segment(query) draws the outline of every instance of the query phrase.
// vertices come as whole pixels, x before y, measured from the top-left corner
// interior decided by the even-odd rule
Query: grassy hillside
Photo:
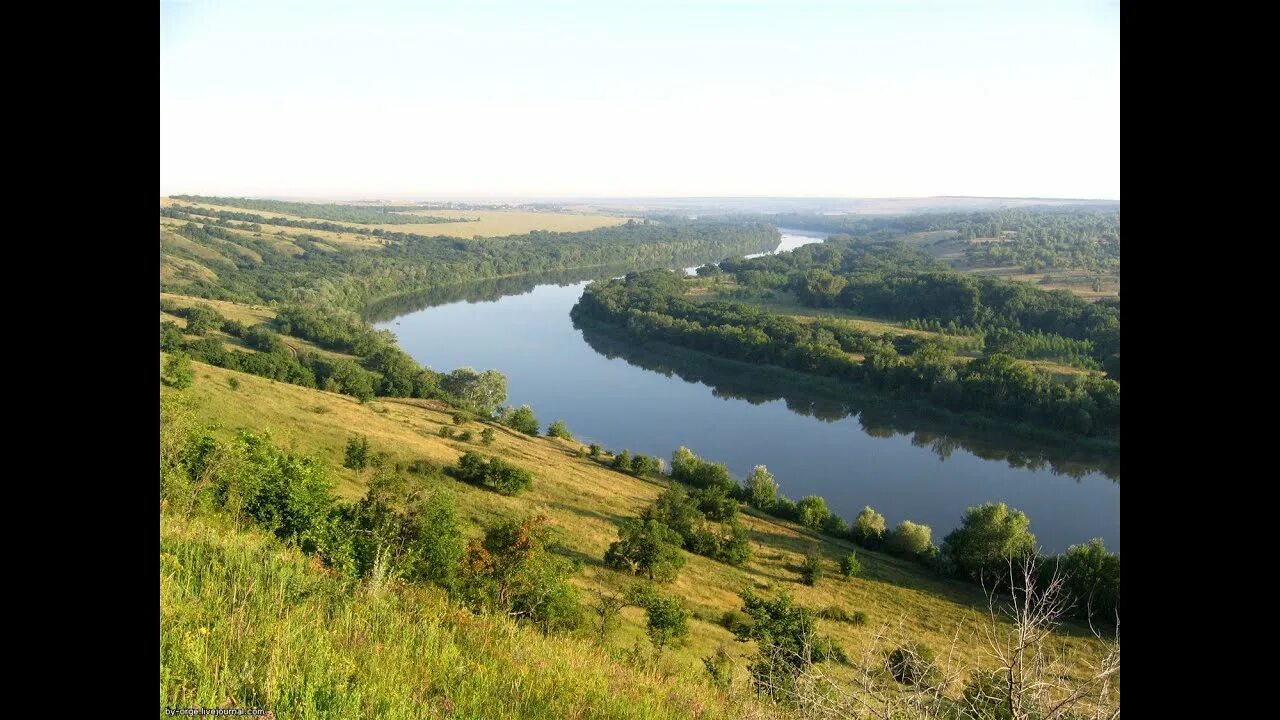
[[[604,651],[572,638],[550,637],[502,620],[475,615],[451,604],[436,589],[364,587],[353,593],[307,557],[260,532],[242,530],[214,517],[183,518],[162,512],[160,519],[161,704],[165,707],[234,707],[270,710],[276,718],[571,718],[707,718],[770,717],[774,712],[740,693],[733,697],[703,683],[672,683],[662,673],[612,661]]]
[[[601,559],[621,523],[649,504],[663,488],[662,482],[619,473],[575,453],[581,446],[567,441],[523,435],[494,424],[498,439],[489,447],[438,436],[439,427],[454,424],[442,406],[422,400],[376,400],[362,405],[351,397],[299,387],[196,363],[195,384],[181,393],[194,399],[196,415],[228,436],[240,427],[271,432],[276,444],[327,459],[342,479],[338,491],[349,499],[363,494],[366,477],[340,468],[344,443],[355,433],[367,435],[374,449],[388,452],[397,463],[424,459],[440,465],[455,463],[466,448],[505,458],[535,474],[532,491],[518,497],[506,497],[447,479],[431,481],[451,492],[475,535],[495,521],[534,512],[546,514],[560,533],[568,554],[584,563],[575,581],[584,588],[622,591],[633,579],[603,566]],[[959,672],[989,663],[980,629],[986,621],[985,600],[975,587],[938,578],[910,562],[858,548],[865,574],[850,581],[838,579],[835,560],[855,547],[778,520],[748,514],[743,521],[749,533],[754,557],[741,569],[691,554],[678,579],[664,590],[681,597],[695,613],[688,642],[665,653],[660,662],[662,670],[693,679],[703,676],[701,660],[723,645],[735,661],[738,686],[746,686],[745,664],[754,647],[735,641],[731,633],[716,622],[726,611],[740,609],[739,591],[750,587],[769,595],[785,588],[802,604],[818,609],[832,606],[868,614],[865,627],[823,620],[819,631],[836,639],[853,658],[874,647],[877,633],[919,640],[940,650],[955,647],[950,654],[942,653],[944,665]],[[1082,661],[1096,656],[1100,648],[1083,627],[1069,627],[1051,643],[1055,649]],[[644,642],[643,612],[628,607],[620,627],[609,636],[606,647],[616,652]],[[799,583],[800,564],[806,551],[817,549],[825,558],[828,577],[812,587]],[[839,679],[852,671],[835,664],[826,671]],[[463,427],[479,434],[480,422]],[[179,391],[162,386],[162,395]],[[240,381],[233,391],[230,378]]]

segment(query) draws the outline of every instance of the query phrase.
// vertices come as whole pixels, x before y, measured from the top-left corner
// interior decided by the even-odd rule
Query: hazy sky
[[[741,195],[878,197],[952,195],[1119,198],[1119,2],[1101,0],[1058,2],[777,1],[585,2],[308,2],[162,0],[160,12],[160,192],[364,198]]]

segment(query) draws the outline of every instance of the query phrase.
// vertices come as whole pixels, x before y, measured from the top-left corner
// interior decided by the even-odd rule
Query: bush
[[[806,557],[801,567],[801,577],[803,582],[807,585],[813,586],[823,577],[824,571],[822,559],[821,555],[816,553],[809,553]]]
[[[777,517],[788,520],[799,521],[799,512],[797,504],[789,498],[784,496],[779,496],[775,502],[772,510],[772,514]]]
[[[502,419],[502,423],[522,433],[534,436],[539,435],[539,423],[529,405],[524,405],[519,408],[514,410],[510,409],[504,415]]]
[[[831,513],[823,497],[810,495],[803,498],[797,505],[799,520],[805,526],[816,530],[821,528]]]
[[[597,443],[590,443],[588,455],[593,458],[599,458],[601,454],[601,446]]]
[[[867,505],[856,517],[850,528],[850,536],[853,541],[865,547],[872,548],[878,547],[883,540],[886,528],[885,517]]]
[[[905,556],[914,558],[926,555],[932,546],[931,539],[931,529],[926,525],[919,524],[903,520],[892,532],[887,541],[887,545],[892,552]]]
[[[628,449],[624,449],[621,453],[614,456],[612,463],[612,468],[626,472],[631,472],[631,456]]]
[[[487,459],[473,451],[467,451],[460,459],[458,465],[450,474],[465,482],[490,488],[504,495],[515,495],[532,487],[532,474],[528,471],[506,462],[499,458],[493,457]]]
[[[867,616],[865,612],[861,611],[854,611],[851,613],[838,606],[829,606],[818,612],[818,617],[828,620],[845,623],[857,626],[865,625],[867,621]]]
[[[438,431],[438,434],[443,437],[450,438],[454,437],[455,431],[454,429],[448,426],[441,426]]]
[[[241,383],[239,379],[235,377],[228,377],[228,385],[231,390],[235,391],[239,389],[241,385]]]
[[[467,442],[471,441],[473,437],[473,433],[469,430],[464,430],[458,435],[458,439]]]
[[[469,413],[462,411],[458,411],[453,413],[451,417],[452,421],[455,425],[462,425],[473,419],[473,416]]]
[[[857,558],[855,553],[850,553],[841,558],[840,563],[840,570],[842,575],[845,579],[849,579],[858,574],[862,571],[861,563]]]
[[[496,431],[492,428],[486,427],[480,434],[481,442],[486,446],[491,444],[496,439]]]
[[[943,542],[942,551],[963,574],[974,580],[980,579],[984,573],[1001,575],[1007,571],[1007,563],[1010,558],[1025,557],[1035,552],[1035,536],[1029,532],[1029,520],[1025,513],[1009,508],[1003,503],[987,503],[967,510],[961,526],[947,535]]]
[[[736,634],[739,628],[743,628],[748,630],[752,621],[751,616],[740,610],[728,610],[724,612],[719,620],[719,624],[727,630]]]
[[[690,614],[679,597],[665,597],[648,588],[632,595],[645,610],[647,617],[647,631],[653,645],[660,651],[673,641],[687,636],[688,632],[687,622]]]
[[[373,454],[366,436],[353,436],[347,442],[344,455],[344,467],[355,470],[359,472],[370,466],[373,460]]]
[[[419,459],[410,462],[407,467],[408,472],[418,475],[425,476],[437,476],[441,473],[439,467],[427,460]]]
[[[637,454],[631,458],[630,467],[631,472],[638,477],[645,477],[657,471],[658,464],[656,459],[642,454]]]
[[[766,511],[774,507],[778,496],[778,484],[773,476],[764,465],[757,465],[744,483],[743,488],[748,501],[755,507]]]
[[[171,355],[165,364],[163,377],[173,388],[182,389],[189,388],[194,379],[194,372],[192,368],[190,358],[184,353],[178,352]]]
[[[939,675],[935,652],[923,643],[911,642],[890,651],[887,661],[889,673],[900,683],[908,685],[928,687],[935,683]]]
[[[547,436],[559,438],[567,440],[573,440],[573,437],[563,420],[556,420],[548,427]]]
[[[686,560],[680,549],[683,540],[681,535],[660,522],[651,518],[626,520],[618,532],[619,539],[610,545],[604,556],[604,562],[607,567],[637,574],[644,573],[652,580],[660,582],[669,582],[675,579]]]

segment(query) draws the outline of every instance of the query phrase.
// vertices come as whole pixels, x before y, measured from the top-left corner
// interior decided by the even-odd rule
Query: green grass
[[[534,472],[534,489],[518,497],[506,497],[447,479],[432,481],[455,495],[461,517],[470,523],[473,535],[499,520],[531,513],[545,513],[559,532],[567,553],[583,562],[583,571],[574,581],[583,588],[620,592],[634,581],[630,577],[602,566],[602,557],[622,521],[637,514],[663,490],[662,480],[643,480],[608,469],[588,458],[575,457],[580,444],[549,438],[527,436],[493,424],[497,437],[491,446],[439,437],[438,428],[453,425],[448,409],[428,401],[375,400],[363,405],[347,396],[313,390],[196,363],[195,385],[183,392],[194,399],[198,418],[217,425],[227,437],[240,427],[272,432],[276,444],[326,458],[337,474],[339,494],[350,499],[363,495],[366,477],[340,467],[345,441],[355,433],[367,435],[374,450],[389,452],[395,461],[429,460],[438,465],[454,464],[467,448],[498,456]],[[745,567],[736,568],[691,554],[678,579],[664,590],[680,596],[696,614],[687,643],[664,653],[663,667],[678,675],[701,676],[701,660],[724,643],[738,665],[738,683],[745,683],[745,662],[754,649],[712,621],[728,610],[741,608],[738,593],[749,586],[769,594],[785,588],[801,603],[816,609],[834,605],[869,615],[865,628],[825,620],[820,625],[855,657],[872,643],[874,630],[886,627],[939,648],[949,646],[957,635],[963,640],[949,661],[958,669],[990,664],[979,631],[986,612],[984,596],[975,587],[937,577],[917,565],[885,554],[857,549],[865,574],[851,581],[836,580],[836,561],[855,547],[847,542],[824,538],[793,524],[748,513],[743,519],[752,543],[753,558]],[[616,652],[643,639],[643,613],[630,608],[606,645]],[[1085,659],[1096,655],[1098,647],[1083,627],[1069,626],[1053,644]],[[799,565],[808,550],[817,546],[828,562],[828,577],[812,588],[799,583]],[[234,376],[242,382],[238,391],[229,389],[227,378]],[[472,421],[461,428],[478,433],[484,424]],[[844,669],[835,666],[827,670],[839,678]],[[164,386],[161,394],[176,392]]]
[[[186,518],[160,513],[160,687],[162,707],[258,708],[292,720],[311,718],[687,718],[767,717],[768,710],[740,692],[733,697],[700,682],[672,682],[659,671],[634,668],[575,638],[545,636],[502,619],[474,615],[448,602],[439,591],[427,588],[361,586],[353,592],[312,560],[257,531],[234,528],[223,518]]]

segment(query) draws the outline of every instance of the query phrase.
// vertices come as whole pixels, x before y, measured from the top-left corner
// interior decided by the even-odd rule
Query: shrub
[[[887,663],[889,672],[898,682],[908,685],[930,686],[938,679],[939,671],[935,661],[936,657],[932,649],[922,643],[910,642],[891,651],[888,656]]]
[[[462,481],[491,488],[504,495],[515,495],[532,487],[532,476],[530,472],[496,457],[486,458],[473,451],[466,451],[460,459],[458,465],[451,474]]]
[[[231,390],[235,391],[239,389],[241,385],[241,383],[239,379],[235,377],[228,377],[228,385]]]
[[[362,435],[349,438],[346,445],[344,456],[344,467],[355,470],[359,472],[370,466],[373,460],[373,455],[367,437]]]
[[[719,624],[727,630],[731,632],[737,633],[739,628],[749,628],[750,624],[752,620],[750,616],[740,610],[726,610],[719,620]]]
[[[631,468],[631,457],[628,449],[624,449],[621,453],[614,456],[612,464],[612,468],[626,472],[630,472]]]
[[[964,575],[976,580],[984,574],[1004,574],[1008,559],[1028,556],[1035,551],[1035,536],[1029,532],[1029,518],[1022,512],[1009,508],[1003,503],[987,503],[968,509],[960,527],[948,534],[943,542],[942,551]]]
[[[764,465],[757,465],[746,479],[743,486],[748,502],[755,507],[766,511],[772,508],[777,501],[779,485]]]
[[[486,446],[491,444],[496,439],[496,431],[492,428],[486,427],[480,434],[481,442]]]
[[[471,441],[473,437],[473,433],[469,430],[464,430],[458,435],[458,439],[459,439],[465,442]]]
[[[932,546],[931,541],[931,529],[926,525],[918,524],[904,520],[893,530],[886,542],[890,550],[898,554],[910,557],[919,557],[927,553]]]
[[[810,495],[803,498],[797,505],[799,520],[805,526],[816,530],[821,528],[829,515],[830,511],[823,497]]]
[[[452,422],[456,425],[462,425],[473,419],[473,416],[469,413],[462,411],[456,411],[451,415]]]
[[[601,446],[597,443],[590,443],[588,455],[593,458],[599,458],[601,454]]]
[[[573,437],[563,420],[556,420],[548,427],[547,436],[559,438],[572,441]]]
[[[656,459],[642,454],[637,454],[630,460],[630,468],[632,473],[638,477],[645,477],[657,471],[658,465]]]
[[[438,434],[443,437],[450,438],[454,437],[455,431],[454,429],[448,426],[441,426],[438,431]]]
[[[607,567],[630,572],[634,574],[645,573],[652,581],[669,582],[675,579],[686,560],[680,550],[683,538],[664,524],[651,518],[626,520],[618,532],[619,539],[610,545],[604,556],[604,562]]]
[[[807,585],[813,586],[822,578],[824,571],[822,557],[815,552],[807,555],[801,566],[801,577],[803,582]]]
[[[853,541],[865,547],[874,548],[879,546],[885,534],[886,524],[884,516],[867,505],[856,517],[850,528],[850,536]]]
[[[189,356],[182,352],[178,352],[171,355],[166,362],[163,376],[167,383],[178,389],[184,389],[190,387],[194,379],[194,374]]]
[[[539,424],[531,408],[527,405],[524,405],[519,408],[514,410],[510,409],[504,415],[502,419],[503,424],[523,433],[534,436],[539,435]]]
[[[849,579],[858,574],[862,571],[861,563],[857,558],[855,553],[850,553],[841,558],[840,563],[840,570],[842,575],[845,579]]]
[[[436,476],[440,474],[440,468],[428,460],[418,459],[410,462],[407,467],[408,472],[418,475],[427,476]]]

